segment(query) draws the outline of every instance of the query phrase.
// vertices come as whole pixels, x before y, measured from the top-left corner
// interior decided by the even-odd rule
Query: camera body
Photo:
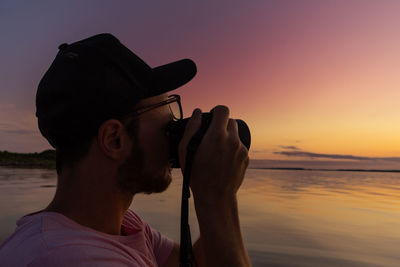
[[[172,121],[168,124],[167,128],[167,132],[169,137],[170,147],[170,153],[169,157],[172,164],[172,168],[180,168],[178,149],[178,146],[182,138],[187,124],[190,118],[186,118],[178,121]],[[250,148],[251,140],[250,130],[245,122],[241,120],[235,119],[238,125],[238,129],[239,137],[241,141],[246,147],[248,149]],[[212,118],[212,112],[210,113],[202,113],[202,127],[200,127],[201,135],[204,136],[211,122]]]

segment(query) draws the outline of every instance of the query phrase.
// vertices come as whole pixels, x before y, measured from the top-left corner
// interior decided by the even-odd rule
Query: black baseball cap
[[[100,125],[105,121],[112,118],[119,119],[130,112],[135,104],[142,99],[158,95],[175,89],[189,82],[196,75],[196,64],[188,58],[157,67],[152,68],[120,42],[117,38],[110,34],[103,33],[69,44],[60,44],[58,52],[53,62],[39,83],[36,98],[36,114],[40,131],[54,148],[76,144],[95,136]]]

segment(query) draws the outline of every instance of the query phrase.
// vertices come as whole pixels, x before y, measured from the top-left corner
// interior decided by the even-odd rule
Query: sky
[[[197,107],[207,111],[219,104],[228,105],[232,117],[246,121],[252,133],[251,159],[277,161],[353,162],[355,166],[369,166],[400,169],[400,110],[399,105],[400,93],[400,1],[391,0],[313,1],[257,1],[210,1],[121,1],[75,1],[35,1],[1,0],[0,5],[0,150],[19,152],[39,152],[51,147],[38,131],[35,113],[35,96],[38,83],[56,55],[58,45],[65,42],[71,43],[102,32],[112,33],[124,44],[153,67],[184,58],[191,58],[197,65],[198,73],[191,82],[173,92],[181,95],[185,118]]]

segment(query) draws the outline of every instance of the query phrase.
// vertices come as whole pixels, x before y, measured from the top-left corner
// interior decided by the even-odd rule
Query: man
[[[15,233],[0,246],[0,263],[5,266],[179,266],[179,245],[154,230],[129,208],[135,194],[161,192],[165,190],[171,181],[171,164],[169,160],[169,145],[166,126],[171,120],[183,118],[178,96],[165,94],[190,81],[196,73],[195,64],[190,60],[182,60],[152,69],[110,34],[100,34],[69,45],[63,43],[54,61],[39,84],[36,100],[39,129],[43,135],[56,150],[58,182],[54,199],[44,210],[25,216],[18,221]],[[229,109],[224,106],[216,106],[213,111],[213,119],[197,151],[192,165],[191,186],[200,228],[200,239],[195,242],[193,251],[197,266],[249,266],[250,262],[241,237],[236,198],[236,193],[242,182],[248,163],[248,152],[239,139],[236,121],[229,118]],[[179,147],[180,166],[185,166],[186,146],[201,124],[201,111],[197,108],[189,121]]]

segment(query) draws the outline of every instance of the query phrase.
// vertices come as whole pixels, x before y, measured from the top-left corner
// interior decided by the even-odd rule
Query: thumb
[[[182,171],[183,173],[185,165],[186,155],[187,146],[193,135],[200,129],[201,125],[201,121],[202,113],[200,109],[196,108],[193,112],[191,117],[186,125],[184,133],[180,143],[179,144],[178,148],[179,160]]]

